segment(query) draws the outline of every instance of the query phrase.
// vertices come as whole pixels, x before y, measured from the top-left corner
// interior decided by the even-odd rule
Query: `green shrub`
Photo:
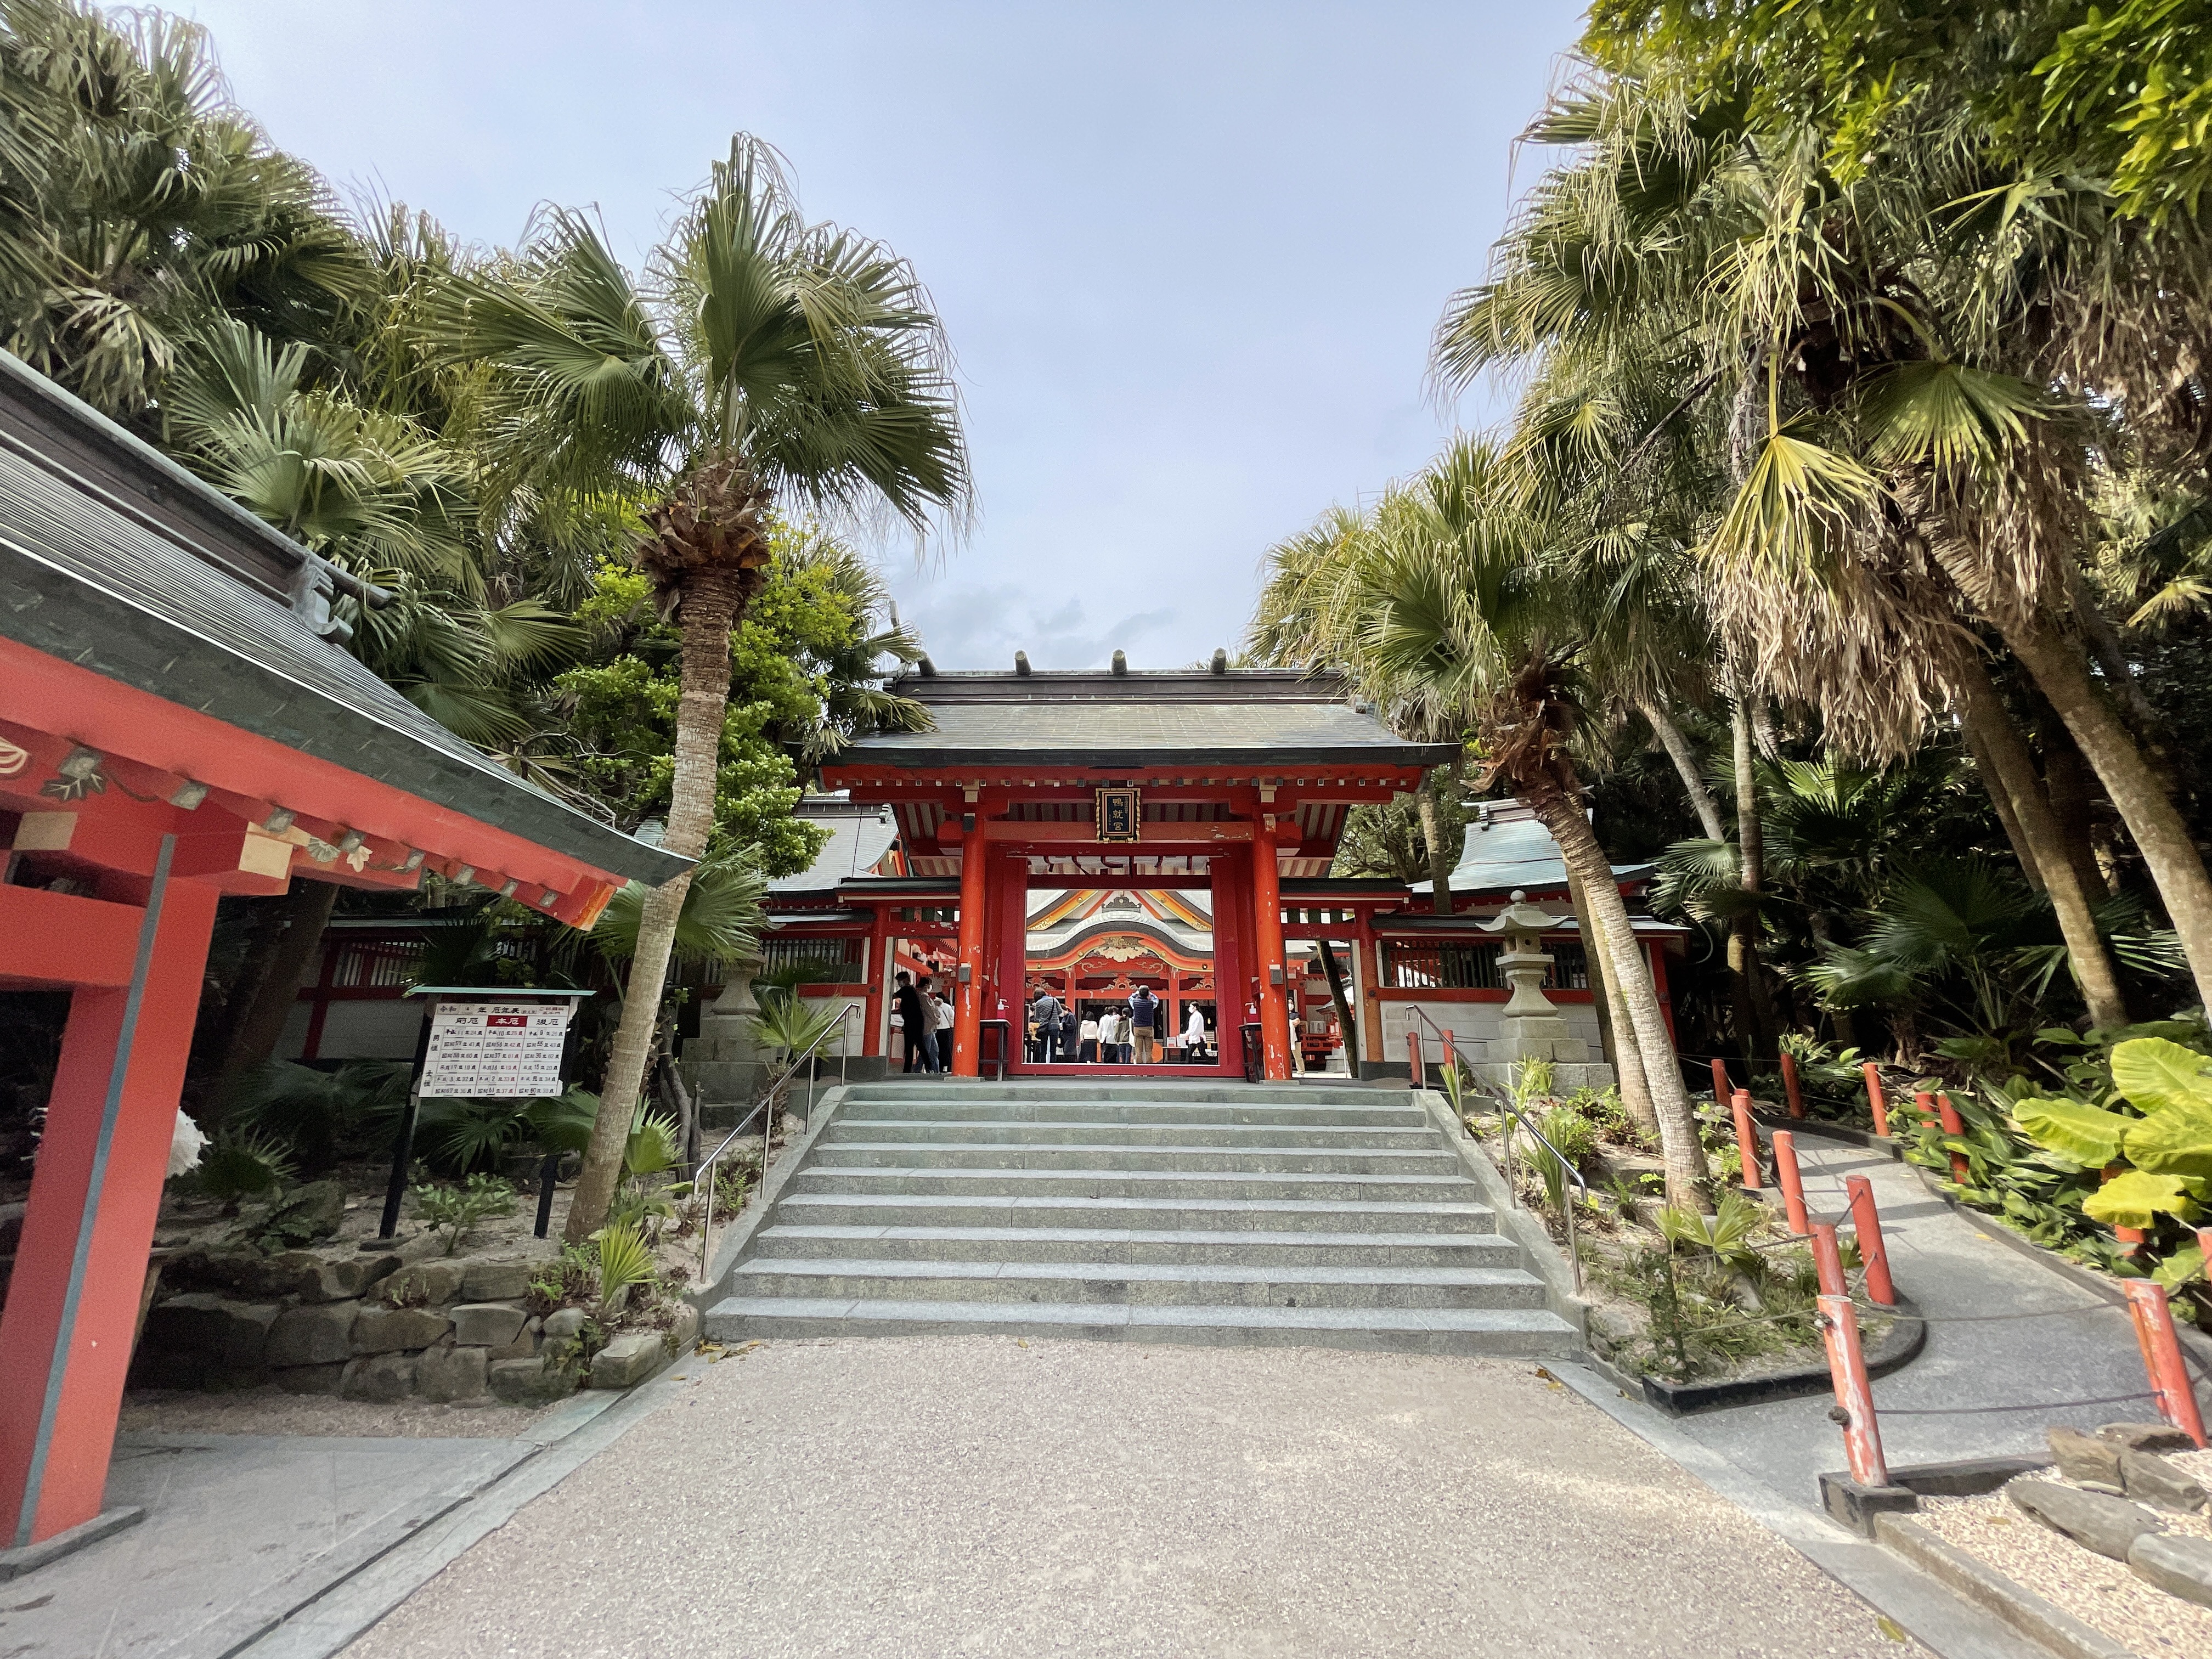
[[[454,1255],[460,1243],[483,1218],[513,1214],[516,1202],[514,1187],[500,1176],[477,1173],[460,1186],[423,1185],[414,1188],[416,1218],[433,1228],[447,1230],[444,1255]]]
[[[185,1178],[199,1194],[222,1203],[226,1213],[235,1213],[240,1203],[249,1199],[275,1198],[295,1172],[289,1148],[274,1137],[227,1128],[203,1152],[198,1166]]]

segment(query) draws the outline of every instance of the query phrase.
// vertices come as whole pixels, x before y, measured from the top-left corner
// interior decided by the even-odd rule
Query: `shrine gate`
[[[1409,792],[1456,746],[1407,742],[1347,701],[1341,684],[1289,672],[1230,669],[1218,652],[1209,671],[1129,672],[1118,657],[1111,672],[936,672],[927,665],[896,689],[928,707],[933,730],[863,737],[823,767],[823,787],[895,813],[916,900],[957,894],[933,921],[948,937],[956,1018],[952,1073],[976,1077],[987,1021],[1006,1020],[1014,1036],[1008,1069],[1026,1070],[1018,1039],[1025,1005],[1026,895],[1030,886],[1205,890],[1211,898],[1220,1075],[1245,1073],[1245,1027],[1257,1027],[1263,1078],[1290,1079],[1294,1049],[1285,975],[1284,884],[1326,878],[1349,809]],[[870,961],[884,961],[884,941],[916,927],[885,902],[874,911]]]

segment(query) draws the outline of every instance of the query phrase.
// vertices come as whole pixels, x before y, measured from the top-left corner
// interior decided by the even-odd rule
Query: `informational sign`
[[[1096,822],[1097,838],[1102,842],[1135,842],[1139,839],[1141,819],[1141,793],[1134,787],[1101,787],[1096,790]]]
[[[564,999],[559,1001],[442,1001],[434,1013],[420,1089],[424,1097],[532,1097],[562,1093],[561,1064],[574,1004]]]

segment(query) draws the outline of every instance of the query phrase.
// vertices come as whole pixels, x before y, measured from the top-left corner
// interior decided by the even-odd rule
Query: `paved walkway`
[[[2041,1452],[2045,1425],[2060,1421],[2082,1426],[2156,1416],[2149,1401],[1959,1415],[1914,1416],[1905,1413],[2071,1401],[2144,1393],[2148,1386],[2128,1315],[1996,1239],[1996,1224],[1954,1212],[1922,1184],[1915,1171],[1875,1152],[1802,1133],[1797,1142],[1808,1205],[1818,1218],[1835,1218],[1847,1207],[1844,1178],[1865,1174],[1873,1182],[1896,1284],[1931,1317],[1926,1348],[1910,1366],[1874,1384],[1886,1455],[1892,1464]],[[1817,1506],[1817,1473],[1844,1467],[1840,1434],[1826,1416],[1833,1401],[1823,1395],[1680,1419],[1677,1426],[1795,1503]],[[2087,1310],[2057,1317],[1991,1320],[1986,1316],[2041,1310]]]
[[[692,1358],[672,1401],[462,1556],[348,1650],[349,1659],[545,1659],[729,1650],[769,1655],[1528,1655],[1699,1659],[1905,1655],[1869,1607],[1671,1462],[1528,1364],[1307,1350],[1203,1349],[951,1337],[773,1344],[713,1365]]]

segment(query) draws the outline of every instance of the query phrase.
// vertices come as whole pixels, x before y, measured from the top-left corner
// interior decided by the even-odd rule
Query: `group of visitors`
[[[1093,1017],[1064,1005],[1048,991],[1041,992],[1028,1010],[1028,1057],[1032,1063],[1158,1064],[1169,1018],[1165,1006],[1148,988],[1140,986],[1122,1006],[1109,1005]],[[1206,1056],[1207,1027],[1202,1009],[1193,1003],[1182,1035],[1164,1036],[1165,1046],[1179,1050],[1184,1064],[1203,1063]]]
[[[955,1014],[951,1004],[933,989],[933,975],[925,973],[917,980],[906,970],[896,973],[893,1009],[902,1030],[906,1053],[903,1072],[941,1075],[950,1071]]]

